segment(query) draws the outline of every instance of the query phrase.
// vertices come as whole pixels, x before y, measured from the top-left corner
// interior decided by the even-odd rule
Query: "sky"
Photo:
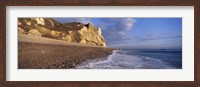
[[[107,47],[115,48],[128,49],[182,49],[182,18],[52,18],[62,23],[73,22],[81,22],[85,24],[90,23],[97,27],[100,27],[102,31],[102,35],[103,35],[106,42]]]

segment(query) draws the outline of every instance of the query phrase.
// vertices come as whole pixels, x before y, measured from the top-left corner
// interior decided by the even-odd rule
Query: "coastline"
[[[40,39],[42,38],[42,40],[39,41],[43,43],[36,43],[34,42],[35,40],[29,38],[26,40],[25,41],[24,37],[22,41],[21,38],[22,37],[18,38],[18,69],[63,69],[74,68],[76,65],[81,63],[85,61],[94,59],[108,56],[108,55],[112,54],[113,49],[109,48],[102,47],[96,46],[92,46],[79,44],[75,44],[71,43],[67,44],[69,42],[65,42],[63,41],[59,43],[58,44],[57,40],[52,39],[51,42],[43,40],[47,38],[45,38],[40,37]]]

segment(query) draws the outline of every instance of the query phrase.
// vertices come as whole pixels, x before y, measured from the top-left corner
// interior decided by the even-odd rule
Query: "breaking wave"
[[[109,56],[105,58],[101,58],[93,60],[90,60],[85,62],[81,64],[76,67],[78,69],[173,69],[178,68],[171,65],[167,62],[161,60],[161,59],[149,57],[148,56],[144,56],[132,54],[133,55],[128,54],[128,51],[126,50],[114,50],[112,55],[109,55]]]

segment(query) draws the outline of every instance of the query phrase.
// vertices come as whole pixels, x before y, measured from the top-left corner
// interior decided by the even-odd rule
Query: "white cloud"
[[[137,21],[133,18],[102,18],[96,23],[94,24],[97,25],[97,26],[102,28],[103,32],[103,34],[106,40],[109,41],[108,44],[114,41],[118,41],[125,40],[129,39],[129,35],[128,32],[132,30],[135,22]]]
[[[137,21],[136,20],[131,18],[125,18],[127,19],[123,19],[125,20],[121,22],[124,22],[124,25],[125,29],[130,30],[131,30],[133,25],[135,24],[133,23]]]

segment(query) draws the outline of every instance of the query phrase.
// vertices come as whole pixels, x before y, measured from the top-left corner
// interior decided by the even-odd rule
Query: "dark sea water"
[[[112,55],[107,56],[109,57],[87,61],[77,66],[76,68],[81,69],[182,69],[182,51],[180,50],[114,50]]]

